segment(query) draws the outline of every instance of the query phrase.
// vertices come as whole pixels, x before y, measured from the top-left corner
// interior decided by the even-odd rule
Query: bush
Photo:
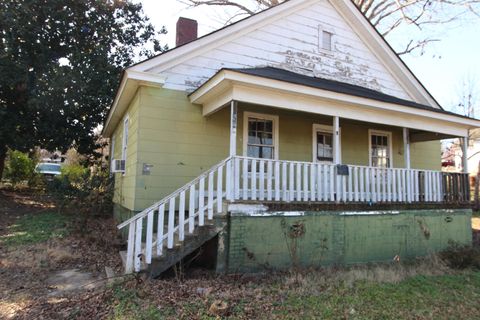
[[[462,269],[471,268],[480,269],[480,250],[478,247],[468,246],[462,246],[455,243],[450,243],[449,248],[439,253],[440,258],[445,261],[449,267],[456,269]]]
[[[14,186],[22,182],[27,181],[30,186],[36,181],[36,176],[35,169],[36,161],[32,159],[25,153],[15,150],[9,150],[7,156],[7,161],[5,169],[5,177],[10,180],[13,186]]]
[[[112,208],[113,186],[113,182],[109,175],[108,171],[104,170],[95,170],[92,172],[87,168],[80,165],[67,165],[61,168],[61,174],[47,184],[47,189],[60,203],[60,209],[66,207],[85,214],[97,214],[110,213]]]
[[[87,179],[89,178],[89,169],[77,164],[72,164],[74,165],[66,165],[61,168],[61,174],[60,178],[65,179],[70,183],[74,185],[77,185],[82,183]]]

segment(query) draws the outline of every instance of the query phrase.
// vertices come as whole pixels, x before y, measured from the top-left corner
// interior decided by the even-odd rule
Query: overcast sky
[[[478,21],[459,24],[453,28],[440,27],[436,35],[441,37],[442,41],[431,45],[423,56],[416,55],[401,56],[415,74],[444,108],[449,110],[458,102],[459,82],[467,76],[475,78],[480,87],[480,18]],[[224,18],[227,14],[224,9],[216,7],[190,8],[176,0],[137,0],[143,3],[145,13],[151,18],[153,24],[159,27],[165,25],[168,31],[163,41],[172,49],[175,45],[175,26],[177,19],[181,16],[197,20],[199,24],[199,36],[213,31],[223,26]]]

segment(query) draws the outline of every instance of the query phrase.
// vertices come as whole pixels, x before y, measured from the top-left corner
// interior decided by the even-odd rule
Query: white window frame
[[[387,142],[389,146],[389,153],[390,159],[388,168],[393,168],[393,148],[392,144],[393,144],[392,136],[392,132],[388,131],[377,130],[373,129],[369,129],[368,132],[368,140],[369,146],[368,150],[369,156],[369,166],[373,168],[372,159],[372,145],[371,141],[372,135],[382,136],[386,136],[387,138]]]
[[[111,139],[110,140],[110,154],[109,158],[110,162],[110,172],[113,173],[112,171],[113,167],[114,158],[115,148],[115,135],[112,135]]]
[[[248,151],[248,121],[249,117],[265,120],[269,120],[273,121],[273,138],[274,156],[274,160],[278,160],[279,148],[279,117],[276,115],[264,114],[244,111],[243,116],[243,155],[247,157]]]
[[[127,152],[128,142],[128,135],[129,127],[128,129],[129,123],[129,116],[127,115],[124,120],[123,123],[122,145],[121,155],[121,159],[125,161],[125,173],[124,171],[122,175],[125,175],[126,169]]]
[[[329,133],[333,135],[334,134],[333,130],[333,126],[326,125],[320,124],[313,124],[312,129],[312,156],[313,162],[318,163],[333,164],[335,160],[335,147],[333,143],[334,139],[332,139],[333,154],[333,158],[332,162],[326,161],[319,161],[317,158],[317,132]],[[339,163],[342,163],[342,154],[341,149],[342,151],[341,136],[341,128],[339,128],[339,154],[340,160],[339,158]]]
[[[335,40],[336,36],[335,32],[333,28],[321,25],[319,25],[318,28],[318,48],[319,52],[327,53],[328,54],[332,54],[335,50]],[[330,50],[323,47],[324,38],[324,32],[329,33],[331,36],[331,41],[330,46],[331,46]]]

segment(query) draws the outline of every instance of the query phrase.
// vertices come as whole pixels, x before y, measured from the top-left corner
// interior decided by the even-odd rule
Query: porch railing
[[[466,202],[469,198],[468,174],[447,173],[425,170],[415,170],[391,168],[376,168],[350,165],[340,166],[325,164],[295,161],[269,160],[236,156],[225,159],[182,187],[131,218],[118,225],[119,229],[128,227],[128,242],[126,256],[126,273],[141,271],[142,264],[151,264],[152,258],[162,256],[165,248],[172,249],[177,241],[178,245],[184,241],[186,233],[191,234],[199,226],[203,226],[206,220],[212,220],[214,215],[223,211],[223,201],[242,201],[322,202],[343,203],[368,203],[383,202],[387,203],[456,202]]]
[[[437,171],[395,168],[379,168],[351,165],[337,165],[295,161],[269,160],[237,156],[233,158],[234,176],[232,200],[246,200],[300,202],[334,202],[341,203],[354,202],[358,203],[367,202],[403,203],[428,202],[464,202],[469,200],[468,174],[460,173],[445,173]]]

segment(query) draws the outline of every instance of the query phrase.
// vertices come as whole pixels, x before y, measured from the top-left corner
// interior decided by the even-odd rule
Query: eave
[[[124,71],[120,85],[113,103],[102,131],[102,136],[107,137],[111,137],[116,126],[123,116],[140,86],[145,86],[162,87],[165,83],[165,77],[162,75],[145,72],[141,72],[128,69]]]
[[[467,136],[470,129],[480,127],[480,121],[475,119],[455,115],[438,110],[425,110],[382,101],[314,88],[302,85],[244,74],[231,70],[222,70],[189,96],[192,103],[203,105],[203,115],[207,116],[221,109],[227,103],[233,100],[241,102],[269,106],[279,108],[351,119],[368,122],[408,128],[437,133],[443,136]]]

